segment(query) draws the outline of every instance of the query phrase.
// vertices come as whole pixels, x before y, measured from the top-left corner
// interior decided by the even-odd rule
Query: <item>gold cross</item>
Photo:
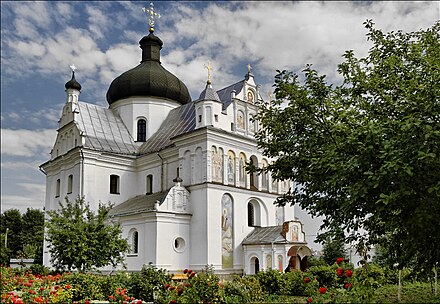
[[[210,70],[211,72],[212,68],[210,64],[210,62],[209,60],[207,65],[204,65],[204,66],[208,71],[208,78],[207,83],[210,84],[211,84],[211,75]]]
[[[250,64],[247,65],[248,69],[248,73],[251,73],[251,70],[252,68]]]
[[[152,34],[154,31],[154,27],[155,21],[154,23],[154,18],[156,15],[158,19],[159,18],[162,16],[160,14],[155,12],[154,9],[154,5],[151,1],[150,3],[150,8],[148,9],[144,7],[144,8],[141,9],[146,13],[149,13],[149,26],[150,26],[149,30]]]

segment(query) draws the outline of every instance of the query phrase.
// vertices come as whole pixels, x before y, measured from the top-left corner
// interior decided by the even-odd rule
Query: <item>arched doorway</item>
[[[301,245],[297,245],[291,247],[288,252],[288,256],[290,257],[289,262],[290,269],[295,269],[303,271],[307,269],[308,262],[307,264],[307,258],[308,256],[312,256],[312,253],[309,247]]]
[[[255,274],[259,272],[260,268],[260,266],[259,259],[256,257],[252,257],[250,261],[250,268],[251,274]]]

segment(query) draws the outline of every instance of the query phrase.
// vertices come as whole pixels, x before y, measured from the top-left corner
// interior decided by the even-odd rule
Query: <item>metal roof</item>
[[[242,244],[245,245],[267,244],[276,243],[289,243],[282,235],[282,225],[278,226],[262,227],[255,227],[254,231],[253,231],[243,240]]]
[[[83,136],[85,136],[85,147],[103,151],[126,154],[133,154],[137,153],[137,147],[134,142],[126,127],[119,116],[110,110],[99,106],[83,102],[79,102],[79,112],[78,117],[76,120],[79,130],[83,132]]]
[[[112,208],[109,213],[109,216],[121,216],[130,214],[134,213],[138,213],[150,211],[154,211],[154,205],[156,201],[159,201],[159,204],[161,204],[168,193],[168,191],[164,192],[158,192],[153,194],[145,195],[139,195],[129,199],[126,201]]]
[[[176,136],[181,134],[186,133],[195,129],[195,110],[193,102],[186,104],[172,110],[171,110],[169,114],[165,120],[161,125],[158,131],[154,134],[141,146],[140,151],[142,153],[148,153],[157,152],[168,146],[172,145],[172,141],[170,139]]]
[[[234,91],[238,94],[242,90],[244,86],[245,80],[243,80],[238,82],[220,90],[217,93],[220,99],[223,104],[223,109],[225,109],[230,105],[232,101],[231,96],[232,91]]]

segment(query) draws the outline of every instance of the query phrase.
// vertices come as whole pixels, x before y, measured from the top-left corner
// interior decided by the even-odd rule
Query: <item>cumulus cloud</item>
[[[54,129],[36,130],[35,131],[31,130],[20,129],[20,130],[5,129],[1,128],[1,146],[2,144],[1,154],[4,155],[20,156],[31,157],[44,151],[50,151],[55,141],[56,136],[56,132]]]

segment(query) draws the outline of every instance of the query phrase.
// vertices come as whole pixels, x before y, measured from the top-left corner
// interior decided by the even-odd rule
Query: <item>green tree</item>
[[[22,216],[22,227],[21,238],[23,246],[23,252],[30,258],[34,258],[38,263],[42,264],[43,247],[44,237],[44,214],[41,210],[37,209],[32,209],[28,208],[26,212]]]
[[[323,243],[323,258],[328,265],[333,265],[336,261],[337,258],[346,258],[345,243],[345,237],[343,231],[340,229],[334,232],[336,233],[333,236],[327,235]]]
[[[91,210],[89,204],[84,202],[84,198],[79,198],[73,203],[66,198],[65,204],[60,203],[60,208],[56,210],[47,211],[48,219],[46,224],[47,230],[47,240],[52,264],[58,269],[66,269],[71,270],[76,268],[80,272],[88,271],[95,267],[100,268],[111,264],[113,267],[124,261],[124,253],[128,251],[129,247],[127,240],[121,237],[121,228],[119,223],[107,222],[107,216],[112,206],[108,205],[99,204],[97,214]]]
[[[291,179],[298,186],[278,200],[279,204],[298,204],[312,214],[324,217],[322,227],[334,231],[338,226],[348,233],[348,240],[357,240],[366,245],[383,242],[391,242],[402,267],[412,258],[416,259],[418,265],[433,266],[440,258],[440,162],[439,152],[440,138],[440,47],[439,36],[440,22],[436,22],[431,28],[410,33],[396,32],[385,33],[375,28],[373,22],[366,21],[367,38],[372,44],[366,58],[356,58],[352,50],[344,54],[345,61],[339,65],[338,71],[343,78],[342,85],[328,85],[325,76],[321,75],[309,65],[304,69],[304,81],[300,81],[298,75],[287,71],[278,72],[274,83],[276,99],[271,105],[261,107],[257,118],[262,126],[257,135],[258,144],[265,156],[276,158],[275,162],[266,168],[276,180]],[[322,241],[326,238],[325,232],[317,238]]]
[[[7,234],[7,243],[6,245],[10,254],[7,259],[17,256],[21,252],[23,248],[22,235],[22,230],[23,222],[21,214],[18,209],[9,209],[4,212],[1,216],[1,220],[0,229],[5,239]],[[3,241],[1,245],[4,249],[4,245]]]

